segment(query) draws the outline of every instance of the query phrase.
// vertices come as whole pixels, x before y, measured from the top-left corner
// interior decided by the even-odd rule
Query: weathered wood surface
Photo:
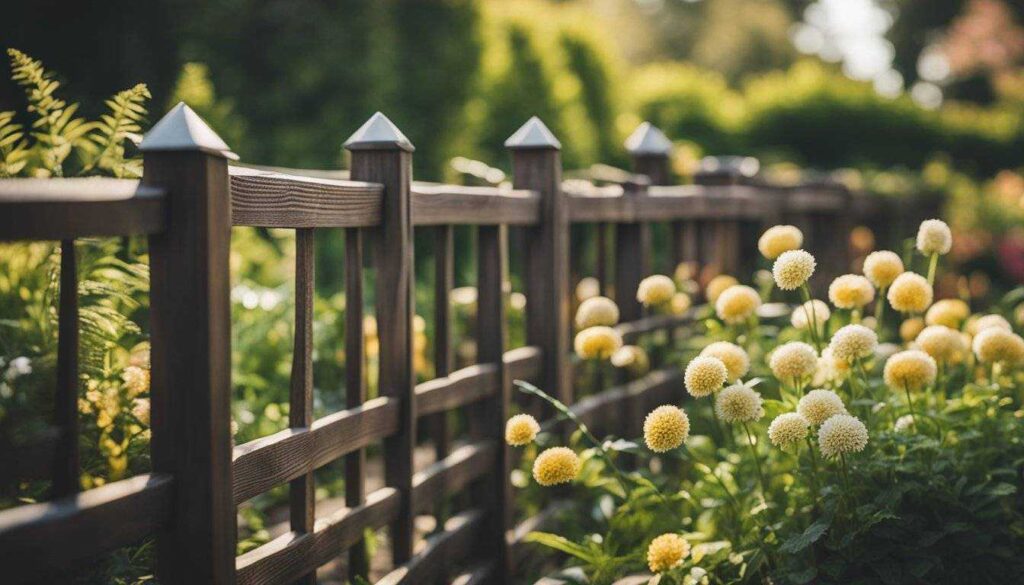
[[[289,427],[307,429],[313,421],[313,367],[314,241],[314,230],[310,228],[296,229],[295,300],[295,313],[293,351],[290,384],[289,409]],[[313,472],[309,471],[290,482],[289,489],[290,523],[292,532],[307,533],[313,531],[315,519],[315,480]],[[314,571],[298,579],[297,583],[315,585],[316,576]]]
[[[79,366],[79,327],[77,257],[74,240],[63,240],[61,246],[60,287],[58,305],[58,345],[56,390],[54,396],[54,424],[59,430],[53,462],[52,493],[54,497],[67,496],[79,490]]]
[[[458,493],[472,481],[492,471],[496,458],[497,443],[493,441],[485,441],[461,446],[450,453],[447,457],[432,464],[415,475],[413,480],[414,498],[414,510],[418,513],[429,513],[439,497]]]
[[[345,324],[345,402],[347,408],[357,408],[366,401],[366,345],[364,325],[363,268],[363,235],[360,228],[347,228],[345,232],[345,299],[346,303]],[[345,501],[349,508],[360,507],[366,500],[366,483],[365,478],[366,450],[359,448],[345,456]],[[369,561],[365,539],[360,539],[350,547],[348,555],[350,577],[367,577],[369,572]]]
[[[425,546],[405,563],[388,574],[378,581],[376,585],[415,585],[429,583],[438,577],[443,568],[453,560],[466,558],[478,542],[484,527],[484,513],[478,509],[470,509],[454,516],[445,523],[444,531],[428,538]]]
[[[531,225],[538,222],[540,199],[538,194],[528,190],[517,190],[486,187],[464,187],[453,185],[420,185],[414,184],[412,190],[412,218],[414,225],[456,225],[460,224],[479,225],[507,224],[512,225]]]

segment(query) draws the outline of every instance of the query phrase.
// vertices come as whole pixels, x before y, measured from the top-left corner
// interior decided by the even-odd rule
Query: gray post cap
[[[670,153],[672,149],[672,143],[661,130],[649,122],[645,121],[637,127],[633,133],[628,137],[624,144],[629,153],[636,156],[651,155],[666,155]]]
[[[533,116],[504,142],[504,147],[515,150],[540,149],[550,149],[561,150],[561,144],[558,140],[548,128],[537,116]]]
[[[345,141],[344,147],[349,150],[368,150],[399,149],[409,152],[413,152],[415,148],[406,136],[381,112],[376,112],[357,130]]]
[[[146,133],[138,148],[143,152],[176,151],[200,151],[218,155],[234,160],[239,158],[230,148],[202,119],[196,112],[183,102],[179,102]]]

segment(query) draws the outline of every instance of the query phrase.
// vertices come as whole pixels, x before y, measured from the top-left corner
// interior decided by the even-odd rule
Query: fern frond
[[[0,178],[14,177],[25,167],[28,161],[29,153],[20,124],[13,123],[14,111],[8,111],[0,113]]]
[[[89,137],[93,151],[82,171],[83,174],[98,168],[111,172],[115,177],[125,177],[134,175],[137,167],[132,161],[125,158],[125,140],[138,136],[142,132],[141,123],[147,112],[145,104],[151,95],[146,85],[140,83],[132,88],[119,92],[105,102],[109,109],[109,113],[102,116]]]

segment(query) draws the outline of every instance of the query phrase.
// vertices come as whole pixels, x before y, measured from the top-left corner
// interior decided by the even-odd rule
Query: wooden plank
[[[412,482],[416,433],[415,376],[413,364],[413,318],[415,314],[413,288],[413,250],[410,193],[412,169],[412,146],[397,128],[381,114],[375,114],[346,144],[352,155],[352,178],[384,184],[384,201],[380,224],[374,233],[376,280],[376,314],[379,344],[379,386],[381,394],[399,400],[398,431],[384,441],[385,485],[398,489],[401,494],[399,513],[390,527],[393,564],[400,565],[412,557],[414,536],[414,520],[411,508]]]
[[[307,429],[292,428],[234,447],[234,502],[238,504],[270,489],[312,471],[345,455],[397,432],[399,428],[399,400],[393,397],[378,397],[359,407],[344,410],[318,419]]]
[[[447,521],[442,532],[427,538],[426,545],[406,563],[384,576],[376,585],[397,585],[404,584],[413,585],[431,582],[439,576],[440,571],[450,559],[464,559],[477,543],[484,525],[484,513],[477,509],[472,509],[460,513]]]
[[[377,225],[381,217],[383,185],[375,183],[344,181],[282,174],[231,165],[230,174],[233,225],[238,226],[294,228],[341,227],[367,227]]]
[[[293,428],[306,429],[313,423],[313,344],[314,266],[314,230],[310,228],[296,229],[295,304],[295,318],[293,351],[290,382],[289,413],[289,426]],[[315,480],[312,470],[291,481],[289,488],[290,519],[291,531],[299,533],[307,533],[313,531],[315,519]],[[315,585],[316,575],[314,571],[299,578],[296,583]]]
[[[233,560],[236,552],[236,510],[232,499],[231,383],[229,252],[231,228],[231,208],[225,155],[201,150],[145,151],[145,183],[165,186],[171,200],[167,231],[150,237],[151,289],[151,396],[152,458],[154,471],[172,474],[176,479],[173,522],[169,529],[159,533],[157,577],[163,583],[230,584],[234,582]],[[197,129],[192,126],[180,129],[185,135]]]
[[[685,392],[682,382],[682,372],[677,368],[671,367],[653,371],[641,378],[582,399],[569,408],[597,435],[609,431],[624,433],[623,421],[631,421],[638,426],[642,424],[644,414],[657,405],[678,401]],[[565,419],[544,421],[542,427],[550,431],[566,425]]]
[[[167,474],[147,474],[112,483],[105,486],[53,501],[16,507],[0,512],[0,565],[3,569],[4,584],[36,582],[50,574],[72,569],[79,563],[132,543],[166,526],[170,521],[172,509],[173,479]]]
[[[152,234],[165,229],[167,219],[165,190],[151,185],[141,185],[139,181],[102,178],[82,179],[0,179],[0,241],[19,240],[67,240],[84,237],[123,236]]]
[[[345,232],[345,297],[346,303],[345,328],[346,406],[351,409],[362,405],[366,399],[365,354],[365,334],[363,322],[363,246],[362,233],[359,228],[348,228]],[[345,501],[348,508],[357,508],[366,502],[365,476],[366,454],[365,449],[357,449],[345,457]],[[350,579],[356,576],[368,578],[369,560],[365,539],[360,539],[348,549],[348,570]]]
[[[497,442],[485,441],[462,446],[441,460],[437,461],[415,475],[413,480],[414,498],[413,508],[418,513],[430,513],[439,497],[456,494],[472,481],[493,470]]]
[[[77,492],[79,488],[78,403],[79,389],[79,369],[78,365],[79,337],[78,286],[76,253],[74,240],[63,240],[61,244],[61,264],[59,282],[57,379],[54,400],[54,423],[59,431],[53,462],[53,477],[52,492],[54,497],[66,496]]]
[[[619,307],[621,320],[628,321],[639,319],[643,313],[643,307],[635,296],[641,280],[650,274],[650,250],[651,240],[650,225],[642,222],[631,222],[615,224],[615,301]],[[632,184],[627,186],[626,196],[635,201],[646,197],[646,185]]]
[[[484,364],[470,366],[460,369],[448,376],[436,379],[416,385],[417,409],[417,416],[423,416],[453,409],[476,402],[496,392],[500,383],[500,373],[497,364]]]
[[[500,223],[510,225],[530,225],[538,223],[540,199],[538,194],[528,190],[516,190],[488,187],[465,187],[453,185],[438,185],[424,186],[414,184],[411,192],[412,202],[412,218],[414,225],[490,225]]]
[[[452,580],[451,585],[483,585],[492,582],[495,569],[493,562],[486,562],[474,565],[461,572],[456,578]]]
[[[454,286],[454,226],[444,225],[434,228],[434,355],[435,377],[441,378],[449,376],[454,368],[451,304],[450,294]],[[429,416],[427,423],[434,448],[435,461],[441,462],[449,455],[451,447],[451,433],[448,420],[450,414],[446,411],[441,411]],[[438,525],[447,520],[449,513],[449,502],[444,498],[437,498],[433,512]]]
[[[362,539],[365,529],[377,529],[393,521],[398,513],[400,505],[400,493],[393,488],[387,487],[375,491],[367,496],[365,504],[352,508],[345,508],[317,521],[313,532],[302,533],[293,531],[278,537],[266,544],[236,558],[237,581],[238,585],[271,585],[291,582],[327,562],[341,551]]]
[[[517,379],[531,381],[536,381],[541,375],[543,368],[543,356],[540,348],[535,346],[524,346],[506,352],[504,358],[511,379]]]
[[[662,330],[668,330],[692,322],[694,318],[695,311],[692,309],[685,314],[681,315],[653,315],[632,321],[621,323],[616,326],[616,330],[622,335],[624,341],[630,343],[634,341],[641,335],[652,332]]]

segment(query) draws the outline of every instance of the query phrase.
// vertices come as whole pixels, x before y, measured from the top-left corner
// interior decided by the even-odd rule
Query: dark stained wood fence
[[[604,291],[618,301],[625,321],[618,327],[627,340],[680,327],[688,317],[645,315],[634,296],[639,279],[689,260],[725,273],[752,269],[755,240],[763,227],[780,221],[800,225],[821,261],[822,282],[848,267],[847,235],[852,225],[868,221],[882,234],[885,222],[908,221],[905,206],[894,212],[876,199],[827,182],[783,187],[762,183],[727,158],[702,170],[693,185],[675,185],[670,166],[670,143],[647,123],[628,141],[636,173],[620,184],[562,183],[559,142],[537,118],[530,120],[507,143],[513,161],[511,189],[413,183],[411,175],[413,146],[383,115],[376,114],[346,144],[353,158],[350,181],[229,166],[227,147],[184,105],[177,106],[144,140],[145,179],[0,180],[0,240],[60,240],[61,246],[58,371],[52,432],[47,441],[3,456],[2,473],[23,479],[52,478],[53,500],[0,511],[0,574],[6,583],[33,582],[73,570],[79,563],[155,534],[157,542],[157,577],[167,585],[313,583],[317,568],[348,552],[351,574],[368,574],[364,532],[388,526],[393,569],[379,583],[506,583],[524,557],[523,535],[546,518],[546,513],[517,524],[509,475],[512,456],[502,440],[504,421],[515,408],[538,409],[512,398],[511,379],[532,380],[562,399],[598,430],[630,419],[636,434],[645,409],[683,397],[679,369],[660,363],[645,377],[575,400],[571,374],[570,274],[581,251],[569,249],[572,224],[595,225],[600,236],[595,270]],[[78,494],[78,326],[74,240],[81,237],[147,235],[151,244],[152,472]],[[230,435],[230,322],[228,262],[232,225],[296,230],[296,312],[288,429],[235,447]],[[341,227],[346,248],[345,410],[313,418],[312,329],[315,230]],[[455,370],[452,343],[453,234],[456,226],[471,226],[477,239],[477,364]],[[416,384],[413,366],[414,228],[433,232],[435,301],[434,362],[437,378]],[[255,550],[236,557],[236,506],[286,482],[289,486],[290,531]],[[526,346],[508,350],[506,309],[509,229],[518,230],[525,266]],[[379,342],[379,396],[368,401],[363,314],[364,249],[372,257]],[[345,508],[328,515],[316,513],[313,471],[343,458],[346,479]],[[383,443],[384,487],[366,492],[367,447]],[[446,413],[464,407],[470,410],[468,435],[454,447]],[[431,436],[437,462],[417,470],[414,459],[417,436]],[[652,228],[660,225],[668,237],[662,266],[652,266]],[[442,528],[424,539],[416,537],[415,517],[433,514]],[[461,493],[463,506],[449,515],[451,496]]]

